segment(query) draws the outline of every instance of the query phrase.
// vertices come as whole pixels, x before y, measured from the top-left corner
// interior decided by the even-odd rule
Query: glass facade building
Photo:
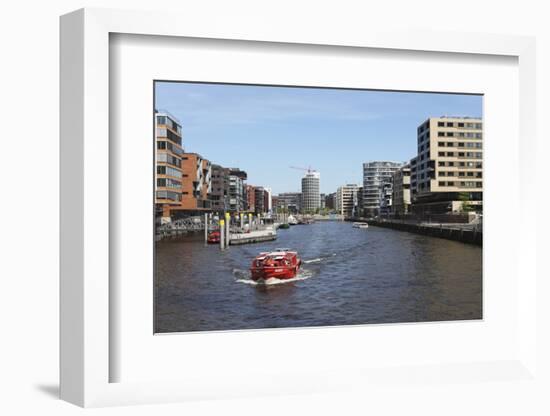
[[[393,174],[405,164],[400,162],[382,161],[374,161],[372,162],[367,162],[363,164],[363,207],[365,216],[375,216],[379,214],[382,207],[386,208],[388,201],[385,200],[385,195],[391,195],[391,187]]]

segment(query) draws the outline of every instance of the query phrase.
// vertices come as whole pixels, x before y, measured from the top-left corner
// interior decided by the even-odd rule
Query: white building
[[[272,199],[272,189],[267,187],[264,187],[264,198],[265,202],[264,203],[265,207],[265,211],[270,214],[273,212]]]
[[[411,200],[411,166],[408,164],[395,172],[393,176],[393,190],[391,210],[393,214],[406,214],[410,212]]]
[[[337,188],[335,206],[337,213],[342,215],[345,217],[352,217],[356,209],[358,201],[358,194],[359,186],[355,184],[347,184]]]
[[[364,215],[373,216],[380,214],[382,208],[387,209],[391,203],[391,198],[392,188],[391,188],[393,173],[404,165],[404,163],[387,161],[375,161],[363,163],[363,201]]]
[[[315,171],[308,171],[302,179],[302,211],[306,213],[315,212],[321,207],[320,198],[320,173]]]

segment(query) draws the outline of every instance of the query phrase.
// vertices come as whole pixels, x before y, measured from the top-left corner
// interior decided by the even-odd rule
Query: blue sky
[[[416,127],[430,116],[450,115],[478,117],[482,115],[482,97],[470,95],[390,92],[355,90],[299,88],[165,82],[156,82],[156,108],[168,111],[179,119],[182,124],[184,149],[188,152],[196,152],[215,163],[228,167],[238,167],[248,172],[248,184],[271,187],[274,193],[300,191],[302,172],[288,166],[311,167],[321,172],[321,193],[335,192],[337,187],[347,183],[362,184],[362,162],[378,160],[409,161],[416,153]]]

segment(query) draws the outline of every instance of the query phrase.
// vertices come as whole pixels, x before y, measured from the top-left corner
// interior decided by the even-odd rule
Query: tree
[[[470,203],[470,194],[466,192],[460,192],[458,195],[458,200],[462,202],[461,209],[462,212],[468,212],[475,211],[475,207]]]

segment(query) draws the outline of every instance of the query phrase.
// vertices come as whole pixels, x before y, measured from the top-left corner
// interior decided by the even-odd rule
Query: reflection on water
[[[156,293],[155,312],[156,332],[176,332],[260,328],[269,328],[474,319],[480,319],[482,312],[482,248],[456,242],[371,226],[368,230],[353,228],[350,222],[319,222],[311,225],[294,226],[287,230],[279,230],[277,241],[232,247],[222,253],[217,246],[204,246],[203,235],[199,233],[176,240],[165,240],[156,243]],[[304,263],[299,275],[293,281],[280,284],[276,281],[258,285],[250,280],[248,269],[253,258],[261,251],[268,251],[281,246],[288,247],[298,251]]]

